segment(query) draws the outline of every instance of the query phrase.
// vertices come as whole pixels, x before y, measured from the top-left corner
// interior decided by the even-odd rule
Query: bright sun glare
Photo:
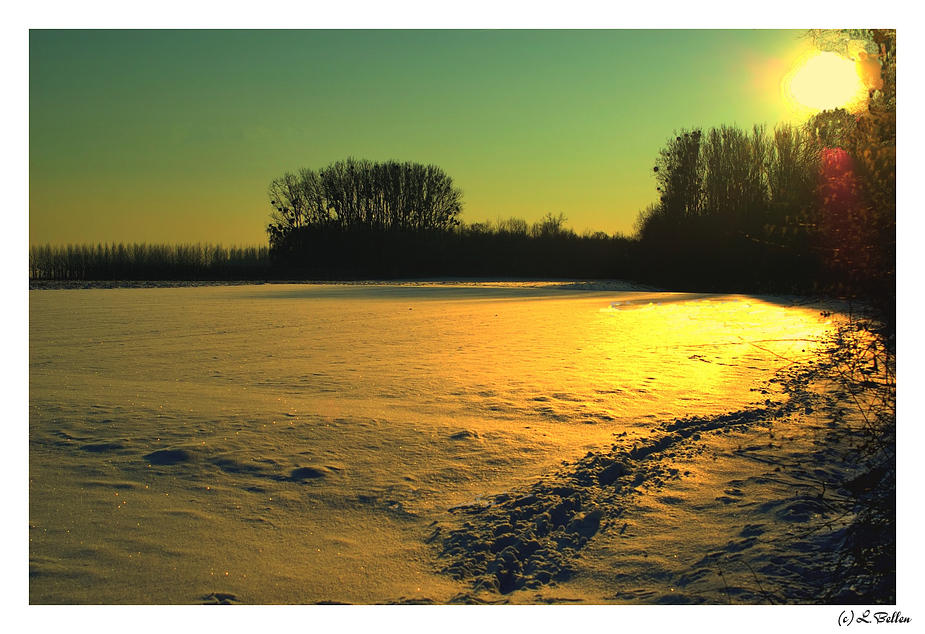
[[[794,110],[805,108],[813,110],[830,110],[838,107],[854,110],[866,99],[867,89],[858,72],[856,63],[831,52],[816,52],[800,60],[786,77],[782,86],[784,93]]]

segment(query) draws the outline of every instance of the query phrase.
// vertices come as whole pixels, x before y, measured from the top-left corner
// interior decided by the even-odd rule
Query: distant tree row
[[[30,247],[29,268],[30,280],[228,280],[265,279],[269,269],[269,250],[267,246],[227,247],[209,244],[170,245],[137,243],[131,244],[99,244],[95,245],[35,246]]]
[[[634,242],[629,238],[589,232],[579,235],[565,225],[565,215],[548,214],[533,225],[518,217],[473,223],[459,222],[451,228],[426,232],[342,231],[319,227],[305,227],[300,230],[301,244],[275,248],[271,252],[275,277],[293,279],[392,279],[406,277],[583,277],[595,278],[624,277],[629,274],[628,263]]]
[[[627,260],[630,240],[601,233],[579,236],[565,226],[566,216],[550,214],[532,225],[519,218],[468,224],[458,219],[462,211],[462,192],[438,166],[390,161],[383,163],[349,157],[319,170],[302,169],[295,173],[287,173],[271,182],[266,193],[273,208],[267,229],[275,275],[281,278],[330,279],[363,277],[388,278],[407,276],[614,276],[618,272],[613,263]]]
[[[349,232],[385,232],[395,234],[449,229],[459,223],[457,219],[462,210],[462,192],[438,166],[406,162],[389,161],[382,163],[349,158],[316,171],[304,168],[297,173],[287,173],[271,182],[268,188],[268,196],[273,209],[267,229],[271,247],[292,248],[299,243],[302,228],[333,229]]]

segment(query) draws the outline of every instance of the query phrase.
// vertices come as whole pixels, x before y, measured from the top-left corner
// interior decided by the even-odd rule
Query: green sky
[[[29,243],[163,242],[266,243],[265,227],[270,211],[265,189],[273,178],[302,167],[318,169],[344,157],[435,163],[465,192],[465,221],[517,216],[532,222],[549,213],[565,213],[571,228],[630,233],[638,212],[657,199],[651,168],[660,149],[676,129],[725,123],[773,125],[791,116],[778,91],[779,81],[805,45],[797,31],[764,30],[438,31],[419,30],[293,31],[91,31],[31,30],[29,38]]]

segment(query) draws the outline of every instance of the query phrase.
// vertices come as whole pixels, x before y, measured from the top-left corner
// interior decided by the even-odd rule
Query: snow
[[[417,282],[396,284],[272,285],[86,289],[29,292],[29,603],[174,604],[201,603],[716,603],[811,602],[819,584],[809,576],[850,518],[836,518],[814,487],[826,481],[831,493],[848,475],[842,458],[850,441],[834,441],[831,412],[842,406],[810,385],[806,372],[841,318],[820,313],[839,308],[784,298],[663,293],[622,284]],[[516,559],[499,577],[499,558]]]

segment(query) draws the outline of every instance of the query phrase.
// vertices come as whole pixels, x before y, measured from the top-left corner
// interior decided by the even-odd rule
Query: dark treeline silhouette
[[[32,246],[30,250],[29,273],[31,280],[71,280],[75,281],[130,280],[158,281],[169,280],[213,280],[217,281],[266,279],[269,273],[269,250],[267,246],[227,247],[208,244],[172,245],[136,243],[126,244],[111,244],[51,246]]]
[[[351,158],[318,170],[305,169],[276,178],[268,187],[268,197],[273,208],[268,232],[274,269],[278,277],[316,279],[426,277],[442,276],[591,277],[613,277],[625,274],[631,246],[627,239],[599,234],[578,235],[564,226],[565,217],[550,214],[532,226],[518,218],[469,224],[460,221],[462,193],[448,176],[437,166],[391,161],[379,163]]]
[[[271,253],[276,276],[305,279],[344,279],[361,277],[383,279],[414,277],[571,277],[606,278],[625,277],[630,271],[633,241],[626,237],[587,232],[580,236],[564,226],[565,216],[548,214],[545,218],[531,225],[519,218],[469,224],[457,221],[451,228],[394,232],[383,229],[345,229],[326,227],[304,227],[298,231],[299,243],[296,248],[274,248]]]
[[[749,132],[734,126],[679,131],[659,154],[654,169],[660,200],[639,214],[636,225],[638,245],[634,267],[642,281],[683,290],[702,290],[825,294],[857,298],[868,302],[889,322],[895,318],[896,211],[895,182],[895,31],[874,31],[867,34],[879,50],[881,71],[864,113],[851,114],[841,109],[821,112],[802,125],[780,125],[771,130],[755,125]]]
[[[710,290],[814,291],[821,271],[819,257],[807,246],[805,228],[814,209],[822,146],[806,126],[780,125],[770,133],[761,125],[749,131],[726,125],[706,130],[681,130],[661,151],[654,168],[660,200],[639,214],[635,230],[639,242],[638,267],[651,283],[685,289]]]

